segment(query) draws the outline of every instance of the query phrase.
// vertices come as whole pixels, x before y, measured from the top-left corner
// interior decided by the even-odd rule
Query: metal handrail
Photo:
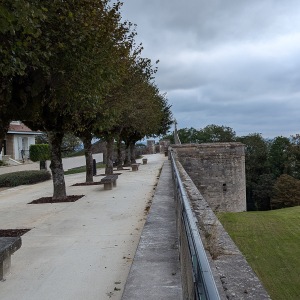
[[[218,292],[206,254],[198,229],[195,218],[193,214],[189,199],[182,182],[179,173],[172,150],[170,155],[175,183],[177,192],[177,196],[179,196],[180,202],[181,212],[181,217],[184,227],[188,241],[189,250],[191,257],[193,271],[194,285],[195,299],[200,300],[217,300],[221,299]]]

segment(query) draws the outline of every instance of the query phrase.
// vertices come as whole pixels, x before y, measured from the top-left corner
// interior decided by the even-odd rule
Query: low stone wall
[[[197,286],[201,286],[202,281],[200,272],[194,270],[197,269],[195,262],[192,261],[191,251],[196,251],[190,249],[191,245],[190,246],[191,241],[188,236],[186,226],[183,219],[182,212],[183,207],[182,206],[178,192],[175,187],[175,202],[176,220],[178,237],[179,245],[179,253],[181,273],[182,285],[182,289],[183,299],[193,300],[196,299],[197,290]],[[225,293],[221,282],[216,269],[212,266],[212,273],[221,300],[226,300],[227,298]],[[210,272],[208,269],[206,272]],[[209,256],[209,253],[206,254]]]
[[[222,299],[249,299],[261,300],[270,299],[268,294],[240,251],[227,233],[220,222],[183,167],[177,160],[177,166],[179,170],[182,181],[185,187],[190,200],[191,205],[198,222],[198,227],[201,238],[204,245],[219,292]],[[181,247],[181,257],[186,257],[186,248],[183,244]],[[186,290],[191,290],[191,285],[190,278],[186,280]],[[187,268],[190,263],[187,259]]]

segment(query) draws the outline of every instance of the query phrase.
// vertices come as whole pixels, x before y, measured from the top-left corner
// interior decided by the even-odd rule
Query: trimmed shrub
[[[45,161],[50,159],[50,149],[49,144],[37,144],[33,145],[30,145],[30,150],[29,148],[30,154],[30,160],[34,162],[39,161]]]
[[[13,187],[21,185],[32,184],[45,181],[50,179],[51,177],[50,173],[48,171],[44,170],[33,170],[31,171],[26,171],[14,172],[6,174],[0,175],[0,187]]]

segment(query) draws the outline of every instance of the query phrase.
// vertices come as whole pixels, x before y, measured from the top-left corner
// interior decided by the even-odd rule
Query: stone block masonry
[[[239,250],[221,224],[214,213],[209,206],[206,200],[201,194],[187,173],[179,162],[176,163],[179,170],[182,181],[187,193],[195,216],[198,222],[198,229],[207,254],[208,259],[220,294],[221,299],[237,300],[270,300],[270,297],[257,276],[251,268],[243,255]]]
[[[241,143],[207,143],[205,144],[192,144],[172,145],[172,149],[176,154],[178,159],[199,190],[210,206],[213,211],[225,211],[238,212],[246,210],[246,191],[245,168],[245,162],[244,145]]]

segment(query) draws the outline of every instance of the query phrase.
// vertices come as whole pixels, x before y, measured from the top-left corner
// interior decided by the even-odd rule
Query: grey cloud
[[[147,40],[159,35],[166,36],[173,33],[179,42],[188,33],[192,32],[195,39],[199,41],[198,46],[215,43],[220,43],[225,40],[248,39],[256,39],[263,38],[274,33],[279,34],[287,31],[291,31],[299,26],[299,2],[295,0],[282,1],[256,0],[248,1],[232,0],[228,1],[220,0],[214,0],[208,1],[200,0],[190,0],[188,1],[176,0],[169,1],[165,0],[154,0],[150,1],[142,0],[128,0],[124,5],[126,16],[131,17],[138,24],[141,35],[151,33],[155,33],[147,37]]]
[[[124,5],[124,16],[137,24],[138,38],[145,46],[144,55],[154,60],[160,59],[159,70],[156,77],[156,81],[160,89],[167,92],[176,119],[181,127],[202,127],[212,123],[229,126],[239,132],[263,132],[266,136],[287,135],[300,131],[298,116],[300,112],[299,90],[300,74],[300,2],[295,0],[254,0],[250,1],[230,0],[213,0],[209,1],[197,0],[182,1],[152,0],[128,0]]]

